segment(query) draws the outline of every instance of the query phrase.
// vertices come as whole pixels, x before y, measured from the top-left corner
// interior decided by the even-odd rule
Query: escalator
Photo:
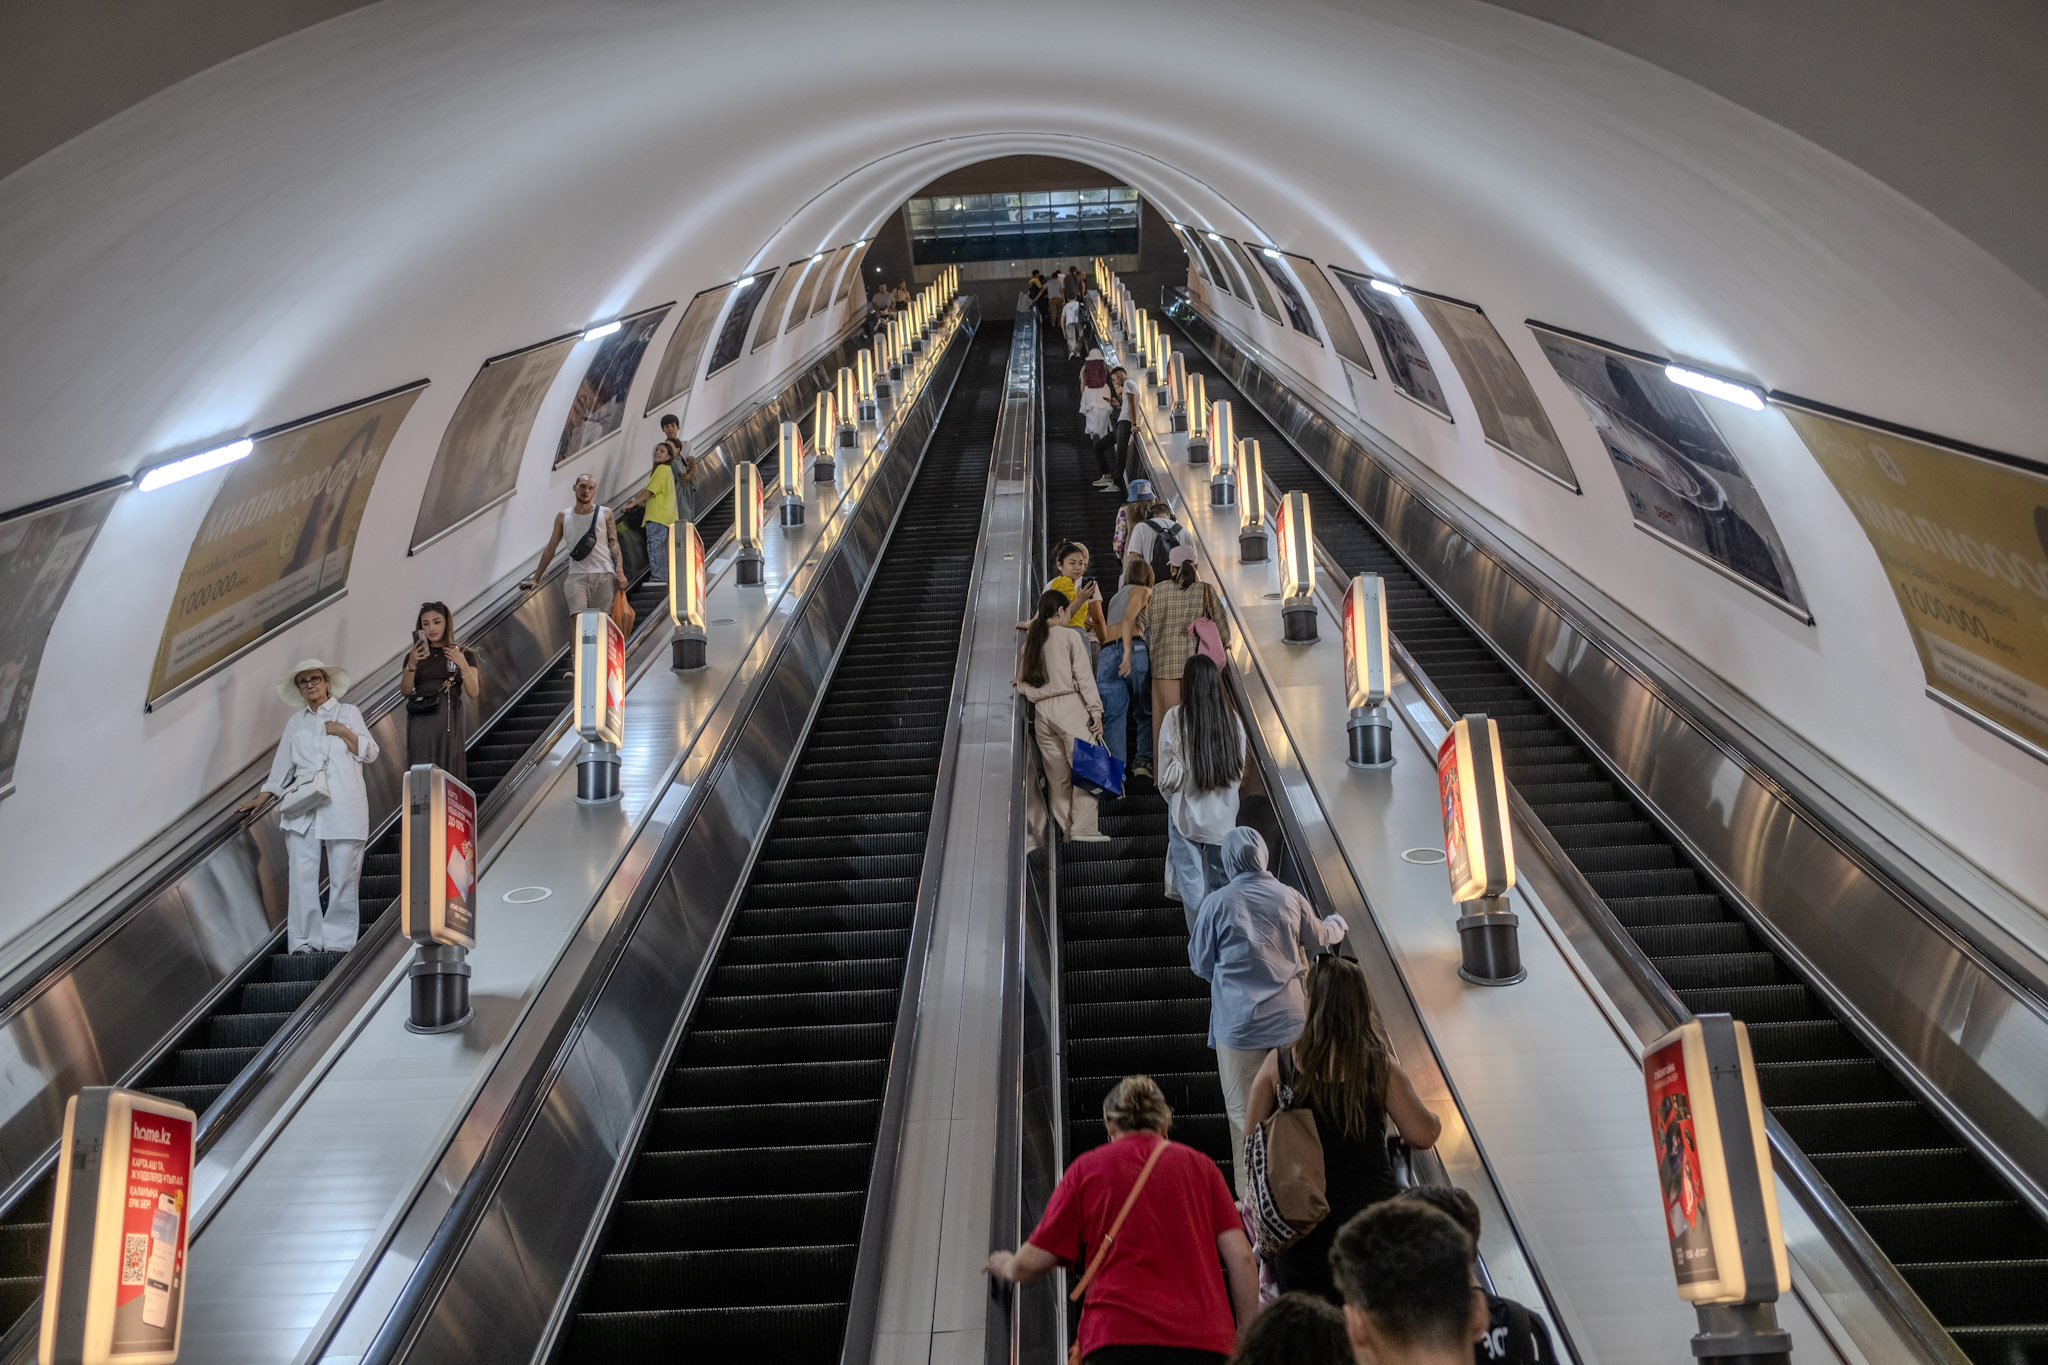
[[[1864,1046],[1790,964],[1778,957],[1677,842],[1549,708],[1440,598],[1208,360],[1190,338],[1178,341],[1191,373],[1204,374],[1209,398],[1231,400],[1237,435],[1259,440],[1265,474],[1278,489],[1308,493],[1317,540],[1347,574],[1378,573],[1386,581],[1390,630],[1455,712],[1485,712],[1499,725],[1509,778],[1673,991],[1692,1012],[1728,1012],[1748,1025],[1764,1102],[1966,1354],[1985,1365],[2048,1361],[2048,1229],[1959,1137]]]
[[[1010,342],[1010,326],[984,321],[825,690],[704,987],[681,1038],[582,1282],[556,1358],[579,1363],[703,1359],[838,1360],[842,1351],[942,750]]]
[[[1207,1039],[1209,988],[1188,966],[1186,921],[1182,906],[1164,893],[1167,805],[1148,779],[1132,777],[1122,799],[1100,803],[1100,828],[1108,843],[1063,843],[1059,849],[1058,896],[1065,1131],[1062,1165],[1107,1139],[1100,1117],[1103,1096],[1126,1075],[1150,1074],[1175,1110],[1173,1137],[1210,1155],[1229,1175],[1230,1145],[1221,1084]],[[1061,540],[1077,540],[1092,549],[1090,572],[1106,602],[1116,591],[1118,568],[1110,543],[1120,496],[1091,487],[1096,471],[1079,418],[1080,364],[1066,360],[1063,342],[1048,334],[1041,361],[1047,418],[1044,453],[1047,553]]]

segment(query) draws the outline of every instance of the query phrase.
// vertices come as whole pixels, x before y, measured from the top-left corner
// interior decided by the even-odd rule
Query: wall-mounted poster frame
[[[1394,298],[1373,288],[1373,277],[1332,266],[1332,270],[1358,308],[1372,332],[1388,372],[1387,378],[1398,393],[1444,422],[1454,422],[1440,378],[1418,336],[1396,305]]]
[[[1487,443],[1577,495],[1583,491],[1551,423],[1521,367],[1483,310],[1476,304],[1411,287],[1403,290],[1431,325],[1453,362],[1475,407]]]
[[[737,285],[733,281],[701,291],[691,299],[671,336],[656,370],[643,416],[651,416],[659,409],[674,407],[682,402],[694,388],[699,360],[726,301]]]
[[[1321,346],[1323,342],[1300,290],[1295,284],[1283,264],[1283,254],[1277,248],[1260,245],[1247,247],[1248,252],[1269,278],[1290,326]]]
[[[815,255],[797,291],[782,329],[784,334],[792,332],[809,320],[814,306],[821,294],[829,296],[831,267],[837,256],[836,249],[826,248]]]
[[[428,381],[422,380],[251,435],[252,452],[230,466],[199,529],[175,587],[148,688],[144,709],[152,711],[343,596],[365,507],[391,441]]]
[[[1846,502],[1881,564],[1921,663],[1927,697],[2043,762],[2048,760],[2048,466],[1773,390],[1767,399],[1781,410]]]
[[[623,427],[631,384],[654,334],[675,302],[671,301],[618,318],[619,330],[603,337],[574,393],[557,448],[553,467],[558,468],[619,432]]]
[[[798,285],[819,267],[811,258],[804,258],[786,265],[782,270],[763,306],[764,310],[751,345],[750,353],[756,353],[782,335],[781,320],[789,307],[791,297]]]
[[[46,640],[79,570],[116,499],[132,482],[120,477],[0,513],[0,800],[14,792],[14,772]]]
[[[418,510],[407,554],[415,554],[508,501],[514,495],[521,462],[539,408],[581,332],[572,332],[487,359],[470,383],[443,433]]]
[[[1812,623],[1793,565],[1760,490],[1756,488],[1727,433],[1715,424],[1695,391],[1672,382],[1665,373],[1668,360],[1531,320],[1527,324],[1554,370],[1578,400],[1611,459],[1637,528],[1746,588],[1806,624]]]
[[[1362,338],[1353,324],[1336,291],[1313,259],[1294,253],[1282,253],[1295,276],[1309,293],[1316,309],[1321,315],[1332,345],[1342,359],[1365,372],[1370,378],[1375,373]]]
[[[718,330],[704,378],[709,378],[739,360],[744,352],[746,337],[756,315],[760,310],[777,276],[776,268],[771,267],[741,278],[733,284],[734,297]]]
[[[1228,237],[1222,237],[1223,243],[1239,257],[1251,294],[1261,312],[1271,321],[1277,323],[1282,321],[1281,315],[1268,287],[1262,278],[1262,272],[1243,243]]]
[[[1208,233],[1203,229],[1188,227],[1186,232],[1200,258],[1208,263],[1209,273],[1214,283],[1227,294],[1236,295],[1244,287],[1240,284],[1234,284],[1216,251]]]
[[[1180,223],[1170,223],[1170,226],[1182,244],[1184,252],[1190,259],[1201,281],[1210,284],[1215,284],[1214,271],[1205,256],[1197,247],[1194,232]]]
[[[843,250],[855,253],[840,269],[837,286],[832,295],[830,304],[842,303],[848,298],[854,283],[859,277],[859,270],[864,262],[869,244],[869,239],[861,239]],[[829,305],[822,294],[816,311],[821,311]]]

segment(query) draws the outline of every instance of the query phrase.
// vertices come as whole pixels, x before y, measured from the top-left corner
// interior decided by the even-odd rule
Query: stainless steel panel
[[[597,1235],[641,1123],[658,1094],[661,1066],[686,1020],[810,718],[913,476],[935,410],[950,390],[971,335],[961,334],[913,408],[887,433],[889,450],[840,539],[803,593],[799,616],[748,695],[734,704],[740,718],[716,760],[688,793],[671,792],[679,806],[649,875],[600,943],[587,945],[576,969],[550,978],[545,999],[508,1045],[485,1091],[500,1116],[482,1123],[475,1109],[463,1130],[491,1132],[490,1147],[446,1214],[366,1358],[475,1359],[478,1334],[488,1330],[491,1358],[521,1358],[546,1350]],[[504,1306],[514,1296],[554,1315],[530,1333],[535,1318]],[[619,1127],[621,1097],[631,1101],[626,1125]]]
[[[1910,893],[1897,865],[1847,831],[1823,822],[1785,781],[1748,758],[1744,742],[1633,658],[1631,646],[1598,626],[1500,546],[1481,543],[1454,513],[1417,489],[1196,312],[1175,314],[1209,356],[1392,545],[1675,833],[1765,937],[1826,993],[1853,1029],[1990,1161],[2039,1212],[2048,1217],[2048,1131],[2048,1006],[1960,927],[1943,915],[1944,891],[1916,883]]]

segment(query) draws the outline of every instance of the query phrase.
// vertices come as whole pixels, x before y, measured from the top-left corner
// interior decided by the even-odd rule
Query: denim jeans
[[[665,524],[649,520],[644,523],[643,529],[646,546],[650,578],[657,582],[667,581],[668,572],[667,548],[671,527]]]
[[[1170,817],[1166,874],[1168,893],[1181,901],[1188,929],[1191,935],[1199,906],[1208,893],[1222,886],[1229,880],[1224,874],[1220,845],[1194,842],[1184,837]]]
[[[1096,682],[1103,705],[1102,717],[1105,745],[1119,761],[1128,761],[1130,750],[1128,726],[1136,724],[1136,753],[1139,760],[1149,764],[1153,756],[1149,714],[1140,715],[1140,707],[1149,712],[1148,656],[1144,639],[1132,640],[1132,670],[1128,677],[1118,676],[1122,653],[1122,639],[1113,639],[1102,646],[1096,662]]]

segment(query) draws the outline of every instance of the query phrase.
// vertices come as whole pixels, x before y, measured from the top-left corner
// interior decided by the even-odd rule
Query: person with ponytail
[[[1425,1106],[1379,1032],[1365,973],[1356,961],[1328,955],[1311,966],[1306,979],[1307,1009],[1301,1035],[1294,1043],[1269,1055],[1253,1081],[1245,1117],[1247,1131],[1274,1114],[1283,1077],[1291,1090],[1290,1108],[1307,1108],[1314,1116],[1323,1152],[1328,1214],[1303,1238],[1279,1253],[1270,1263],[1281,1292],[1310,1292],[1341,1305],[1330,1262],[1330,1249],[1340,1229],[1363,1209],[1399,1195],[1385,1140],[1385,1124],[1390,1117],[1410,1148],[1432,1148],[1441,1132],[1442,1122]]]
[[[1167,796],[1169,812],[1165,894],[1182,902],[1191,935],[1202,899],[1229,880],[1222,863],[1222,842],[1236,825],[1241,781],[1247,759],[1247,736],[1224,689],[1221,670],[1207,657],[1197,653],[1184,660],[1179,702],[1162,719],[1157,754],[1157,788]],[[1160,592],[1154,591],[1151,618],[1157,637]]]
[[[1097,802],[1093,795],[1076,787],[1072,780],[1072,745],[1076,739],[1102,744],[1102,708],[1085,639],[1078,630],[1062,628],[1072,610],[1068,594],[1050,588],[1041,595],[1026,633],[1012,687],[1035,705],[1034,731],[1047,780],[1051,813],[1068,839],[1084,842],[1108,841],[1097,829]]]

